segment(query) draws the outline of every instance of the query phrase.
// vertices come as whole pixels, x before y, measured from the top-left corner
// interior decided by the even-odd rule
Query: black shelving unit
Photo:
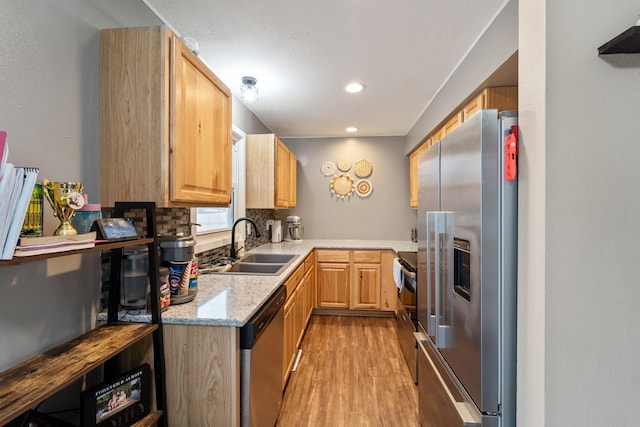
[[[627,53],[640,53],[640,26],[633,26],[598,48],[598,55]]]
[[[97,244],[92,248],[23,257],[0,261],[0,265],[15,265],[45,259],[101,251],[110,251],[111,268],[107,315],[107,323],[0,373],[0,425],[4,425],[26,412],[32,407],[50,397],[67,385],[98,368],[104,365],[105,381],[118,375],[115,356],[152,334],[156,410],[133,426],[153,426],[158,422],[167,427],[166,406],[165,375],[161,311],[159,296],[159,259],[156,237],[155,202],[116,202],[113,216],[124,217],[125,212],[134,209],[144,209],[146,216],[146,235],[134,240]],[[151,323],[118,322],[119,311],[121,266],[124,248],[136,245],[148,245],[151,312]]]

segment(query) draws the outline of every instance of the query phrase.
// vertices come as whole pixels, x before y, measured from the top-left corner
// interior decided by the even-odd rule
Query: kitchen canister
[[[75,210],[75,215],[71,218],[70,222],[79,234],[84,234],[89,233],[94,222],[102,217],[100,204],[88,204],[88,195],[84,193],[85,204],[79,209]]]
[[[186,236],[177,235],[175,236],[164,236],[158,237],[158,242],[160,249],[161,257],[161,261],[168,262],[187,262],[191,261],[194,255],[194,251],[196,242],[192,235]]]
[[[162,266],[158,270],[158,277],[159,281],[158,286],[159,290],[158,294],[160,303],[160,310],[164,311],[169,308],[170,302],[169,272],[169,268]],[[151,314],[151,297],[149,292],[147,296],[147,312]]]
[[[169,262],[169,282],[171,305],[186,303],[193,300],[197,293],[198,259],[194,255],[189,262]]]
[[[149,284],[148,275],[148,248],[144,245],[125,247],[123,251],[122,268],[121,295],[120,303],[124,309],[141,309],[146,307]]]

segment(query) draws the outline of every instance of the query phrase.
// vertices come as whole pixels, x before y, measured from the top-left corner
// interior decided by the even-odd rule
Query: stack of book
[[[83,234],[64,236],[25,237],[20,239],[18,244],[15,249],[14,256],[19,257],[23,257],[51,253],[80,249],[90,248],[95,246],[96,238],[96,231]]]
[[[17,167],[7,161],[9,151],[6,131],[0,131],[0,255],[0,259],[12,259],[30,201],[39,170],[34,168]]]

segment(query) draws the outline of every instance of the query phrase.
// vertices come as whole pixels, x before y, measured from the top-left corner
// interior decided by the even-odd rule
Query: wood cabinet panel
[[[380,297],[381,269],[380,264],[357,264],[354,264],[354,280],[352,284],[352,298],[351,309],[380,309]]]
[[[304,333],[306,325],[306,280],[301,280],[296,292],[294,306],[295,313],[294,332],[294,354],[300,346]]]
[[[354,263],[381,263],[381,252],[374,250],[353,250],[353,259]]]
[[[282,388],[284,389],[292,367],[295,360],[296,347],[295,345],[296,315],[295,305],[296,299],[296,293],[294,292],[288,299],[284,307],[284,325],[283,348],[283,379]]]
[[[358,310],[367,309],[372,310],[395,311],[396,305],[396,295],[392,272],[393,251],[383,250],[329,250],[317,249],[316,254],[316,273],[317,299],[315,307],[322,309],[341,309]]]
[[[315,304],[315,267],[311,265],[311,267],[305,274],[304,280],[305,282],[305,328],[308,323],[314,308]]]
[[[463,122],[463,118],[462,111],[460,111],[457,113],[447,121],[443,127],[442,133],[442,137],[446,136],[447,135],[454,131]]]
[[[189,202],[200,201],[215,201],[221,204],[230,204],[231,175],[231,146],[232,142],[231,129],[231,96],[222,82],[179,40],[173,38],[174,47],[173,51],[174,77],[175,84],[174,93],[173,122],[174,126],[170,152],[171,168],[171,197],[173,201]]]
[[[294,291],[299,284],[304,275],[304,266],[303,264],[296,268],[290,276],[285,282],[285,286],[287,291],[287,298],[292,295]]]
[[[518,86],[511,86],[509,87],[498,87],[488,88],[483,91],[485,95],[485,104],[483,108],[488,109],[497,109],[499,112],[507,110],[518,110]]]
[[[340,263],[318,262],[317,267],[317,303],[318,307],[331,308],[349,308],[350,285],[351,281],[350,272],[350,264],[346,263]]]
[[[296,269],[287,280],[284,285],[287,287],[287,299],[284,309],[283,373],[283,390],[286,385],[292,367],[295,361],[297,350],[302,340],[315,303],[315,266],[311,263],[315,258],[313,251]]]
[[[315,251],[312,251],[307,257],[304,262],[305,270],[305,272],[309,270],[311,268],[315,266],[316,259],[316,255]]]
[[[471,101],[463,108],[463,119],[466,120],[474,114],[479,111],[483,109],[486,104],[486,96],[484,91],[483,91]]]
[[[263,209],[286,208],[296,207],[296,176],[297,170],[295,157],[275,134],[254,134],[247,135],[246,162],[246,206],[250,208]]]
[[[463,120],[466,120],[478,111],[484,109],[497,109],[498,111],[513,110],[517,110],[518,106],[518,88],[515,86],[511,87],[499,87],[487,88],[480,92],[477,96],[464,106],[462,110],[463,116]]]
[[[346,263],[350,262],[350,251],[346,250],[324,250],[318,249],[316,252],[316,258],[318,263],[323,262],[346,262]]]
[[[111,207],[117,201],[149,200],[162,207],[214,206],[228,206],[231,199],[231,95],[229,90],[183,43],[164,27],[147,27],[141,28],[108,29],[100,31],[100,144],[101,204]]]
[[[430,147],[433,142],[433,138],[429,138],[423,142],[415,151],[411,153],[410,158],[409,168],[410,174],[410,208],[418,208],[418,178],[419,180],[418,172],[418,164],[419,156]]]
[[[281,207],[287,207],[289,204],[289,194],[290,190],[289,173],[290,166],[289,159],[289,151],[279,138],[275,139],[276,154],[275,159],[276,163],[275,182],[275,205]]]
[[[239,328],[214,326],[163,324],[164,334],[168,425],[173,426],[185,425],[194,426],[238,426],[240,421],[239,382],[240,365],[239,342]]]
[[[297,202],[297,159],[295,155],[291,152],[289,152],[289,176],[288,180],[289,184],[288,207],[295,207]]]

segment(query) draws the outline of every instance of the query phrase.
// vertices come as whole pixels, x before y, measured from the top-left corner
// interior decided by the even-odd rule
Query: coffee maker
[[[299,216],[286,216],[286,222],[285,241],[301,241],[304,233],[304,227],[301,226],[301,220]]]

